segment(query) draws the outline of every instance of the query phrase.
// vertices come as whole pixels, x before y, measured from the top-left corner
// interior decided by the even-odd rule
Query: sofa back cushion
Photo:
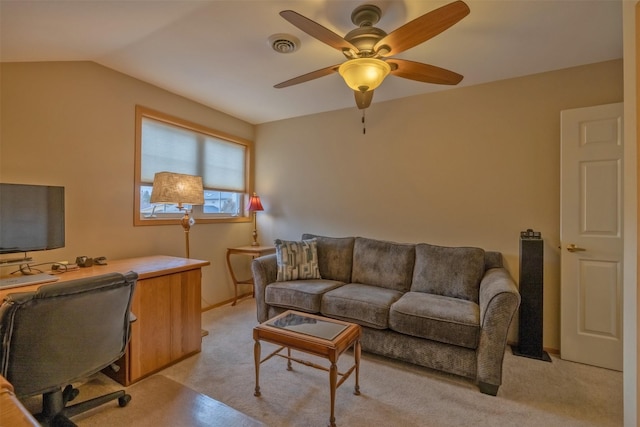
[[[479,284],[485,270],[485,252],[482,248],[462,247],[444,247],[425,244],[417,244],[415,249],[416,253],[416,259],[411,287],[411,291],[418,292],[423,292],[455,298],[459,298],[478,303],[479,299]]]
[[[500,268],[504,267],[502,253],[495,251],[485,251],[485,270],[493,268]]]
[[[317,243],[315,239],[304,240],[300,241],[288,241],[277,239],[275,242],[277,266],[277,282],[285,281],[311,279],[321,279],[318,266],[317,249]]]
[[[317,243],[318,264],[320,275],[323,279],[329,280],[333,280],[347,283],[351,282],[352,267],[353,257],[354,237],[347,237],[339,238],[320,236],[306,233],[301,236],[303,240],[315,239]]]
[[[408,291],[411,285],[415,258],[415,244],[402,244],[365,238],[357,237],[354,244],[352,282],[357,283],[377,286],[404,292]]]

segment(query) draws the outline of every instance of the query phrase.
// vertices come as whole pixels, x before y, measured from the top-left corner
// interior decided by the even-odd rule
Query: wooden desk
[[[132,311],[138,319],[132,325],[131,337],[126,354],[115,364],[120,368],[116,373],[109,367],[103,372],[126,386],[196,353],[201,352],[201,268],[211,263],[205,261],[164,256],[151,256],[119,260],[108,260],[108,265],[103,266],[97,265],[60,274],[60,282],[89,277],[114,272],[124,273],[135,270],[139,276],[132,303]],[[18,292],[31,291],[47,284],[40,284],[0,290],[0,301],[6,294]]]
[[[40,427],[40,425],[16,397],[13,392],[13,387],[4,377],[0,375],[0,426],[23,427]]]
[[[275,253],[275,247],[271,246],[241,246],[243,247],[229,248],[227,249],[226,260],[228,269],[234,285],[234,299],[232,306],[236,305],[238,297],[238,284],[248,284],[253,285],[253,279],[251,278],[244,280],[238,280],[233,270],[230,258],[233,254],[251,256],[253,259],[265,255]],[[255,297],[255,289],[252,295]]]

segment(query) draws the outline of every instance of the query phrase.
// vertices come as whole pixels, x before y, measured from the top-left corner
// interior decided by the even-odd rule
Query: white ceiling
[[[367,3],[377,4],[384,14],[377,26],[388,33],[405,23],[449,2],[420,0],[209,0],[0,0],[0,61],[5,62],[38,61],[92,61],[153,84],[254,124],[344,108],[355,108],[353,94],[337,73],[289,88],[275,89],[273,85],[305,73],[343,62],[345,58],[340,52],[310,37],[279,16],[281,10],[292,9],[342,36],[355,27],[349,19],[355,6]],[[403,52],[399,57],[450,69],[465,76],[459,87],[613,59],[622,58],[622,0],[465,0],[471,10],[470,14],[448,30],[421,45]],[[378,102],[446,89],[451,87],[415,82],[390,75],[376,91],[371,108]],[[290,54],[277,53],[269,47],[268,37],[276,33],[293,34],[301,40],[300,50]]]

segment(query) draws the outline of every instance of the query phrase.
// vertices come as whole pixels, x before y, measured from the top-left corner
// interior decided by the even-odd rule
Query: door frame
[[[640,330],[640,320],[638,316],[638,267],[640,263],[638,247],[638,206],[640,185],[637,172],[639,162],[637,144],[637,135],[640,135],[640,118],[638,114],[640,110],[640,85],[638,73],[640,67],[640,3],[636,1],[622,1],[622,11],[624,74],[624,221],[625,232],[624,247],[623,293],[624,297],[623,332],[624,345],[623,356],[623,389],[624,427],[638,426],[638,408],[640,404],[640,395],[638,391],[638,372],[640,372],[640,362],[638,358],[638,334]]]

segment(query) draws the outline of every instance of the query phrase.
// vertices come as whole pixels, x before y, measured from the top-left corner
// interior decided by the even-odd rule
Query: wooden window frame
[[[134,168],[134,226],[176,225],[180,223],[180,218],[142,218],[140,214],[140,187],[151,183],[142,183],[141,178],[142,144],[142,119],[146,117],[189,130],[207,135],[230,142],[242,145],[246,148],[245,165],[245,192],[241,200],[244,205],[239,216],[216,216],[204,217],[200,214],[194,217],[199,224],[214,223],[242,223],[251,221],[251,217],[244,207],[253,191],[253,142],[248,140],[183,119],[145,107],[137,105],[135,113],[135,145]]]

